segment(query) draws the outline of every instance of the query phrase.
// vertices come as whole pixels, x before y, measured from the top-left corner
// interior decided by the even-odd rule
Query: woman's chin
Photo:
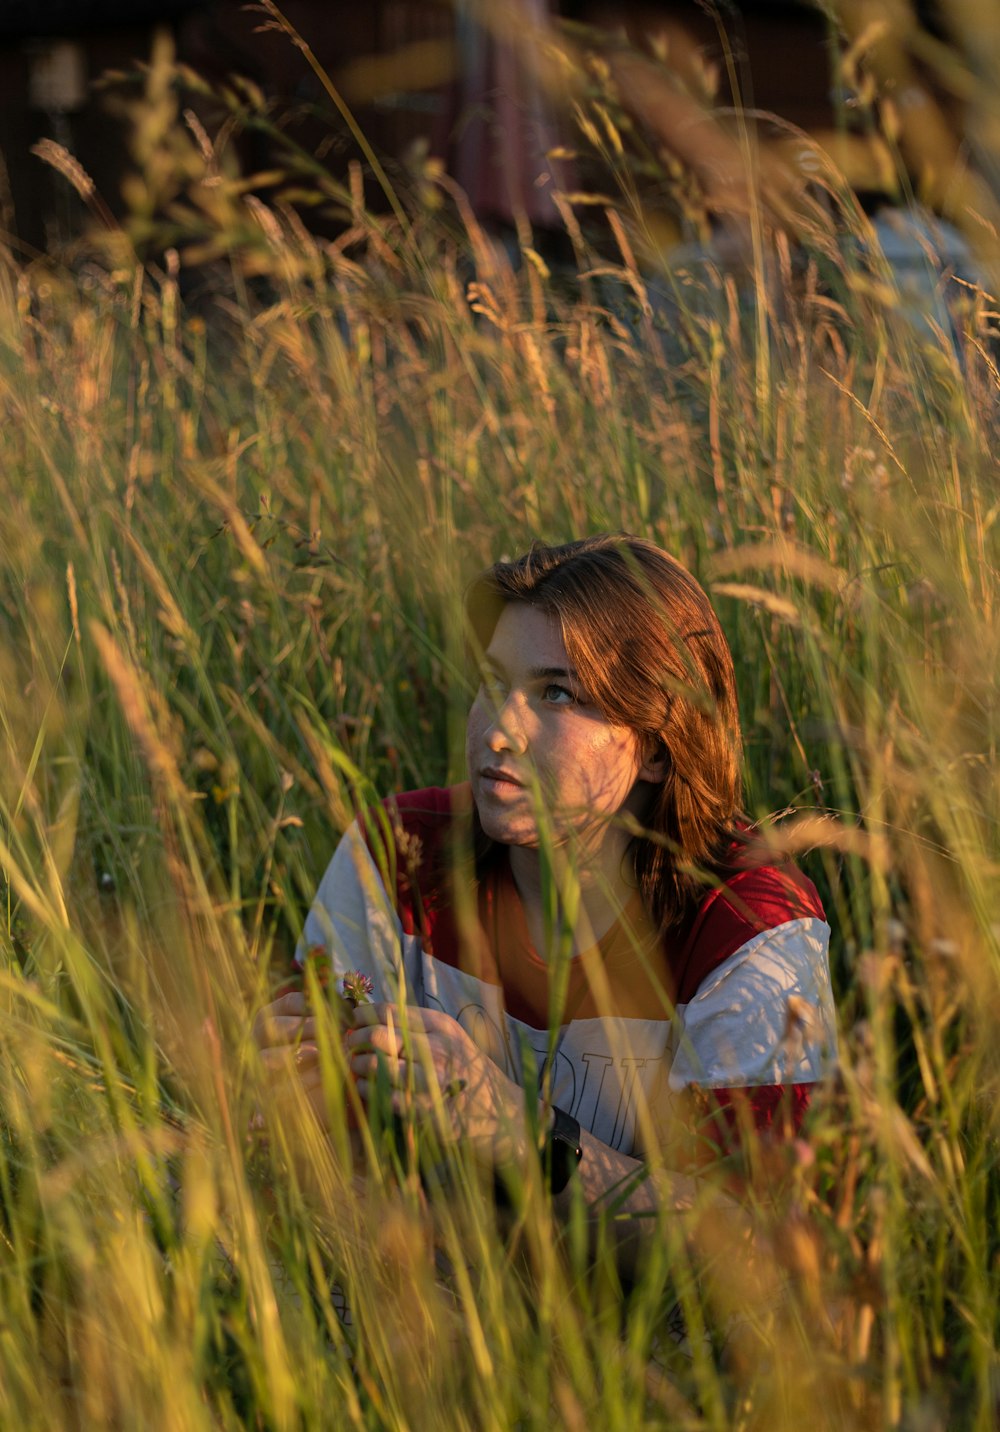
[[[537,829],[527,828],[523,823],[485,817],[480,812],[480,823],[484,832],[489,839],[497,843],[512,846],[536,847],[538,843]]]
[[[537,824],[523,814],[506,811],[489,799],[476,801],[481,827],[485,835],[496,843],[513,846],[538,846]]]

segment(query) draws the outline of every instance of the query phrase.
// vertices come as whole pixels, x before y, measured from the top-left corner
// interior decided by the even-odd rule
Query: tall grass
[[[65,265],[0,266],[0,864],[4,902],[0,1063],[0,1420],[6,1426],[458,1428],[993,1427],[997,1416],[998,798],[998,637],[995,302],[984,291],[956,290],[954,336],[912,322],[855,213],[853,247],[824,238],[794,260],[786,240],[761,231],[774,263],[746,284],[705,264],[656,296],[624,244],[614,261],[577,234],[581,272],[550,274],[525,233],[525,260],[513,266],[459,210],[407,207],[403,221],[369,214],[356,187],[348,242],[311,238],[289,208],[244,198],[236,178],[197,160],[165,82],[152,81],[142,140],[147,205],[172,204],[174,249],[142,265],[123,233]],[[748,810],[787,813],[774,832],[819,882],[830,913],[843,1068],[817,1102],[805,1142],[754,1151],[745,1174],[757,1237],[734,1249],[708,1212],[695,1239],[665,1212],[635,1286],[623,1290],[606,1243],[589,1241],[579,1216],[559,1232],[530,1182],[514,1234],[499,1235],[473,1172],[457,1160],[444,1191],[426,1193],[405,1154],[375,1128],[369,1177],[359,1183],[347,1155],[335,1041],[325,1040],[335,1130],[322,1140],[291,1095],[276,1114],[251,1043],[251,1016],[283,974],[317,878],[360,793],[459,780],[465,707],[458,600],[467,578],[498,555],[611,527],[646,533],[685,561],[713,593],[736,657],[747,740]],[[215,264],[206,298],[185,302],[180,282],[197,259]],[[270,1112],[266,1141],[247,1131],[262,1099]],[[668,1331],[679,1306],[687,1341]]]

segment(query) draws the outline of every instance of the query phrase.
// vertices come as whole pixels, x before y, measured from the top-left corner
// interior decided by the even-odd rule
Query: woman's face
[[[566,653],[557,619],[542,610],[517,602],[505,605],[484,658],[482,681],[469,714],[467,733],[467,763],[473,794],[484,831],[493,840],[512,846],[538,846],[540,814],[533,784],[537,779],[544,815],[556,844],[574,840],[581,855],[600,848],[609,829],[609,817],[635,805],[642,771],[637,738],[630,728],[609,724],[582,690]]]

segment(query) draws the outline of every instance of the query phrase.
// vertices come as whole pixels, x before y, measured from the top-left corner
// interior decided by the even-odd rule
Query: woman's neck
[[[552,893],[550,883],[555,885],[556,923],[558,931],[572,930],[571,953],[575,955],[599,942],[619,919],[636,886],[628,880],[627,841],[606,842],[598,858],[582,863],[575,861],[565,847],[556,847],[551,874],[544,874],[538,848],[519,846],[508,846],[510,866],[536,951],[542,956],[552,922]]]

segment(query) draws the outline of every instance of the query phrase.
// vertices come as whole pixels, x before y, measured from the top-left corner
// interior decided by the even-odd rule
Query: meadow
[[[137,110],[132,228],[105,227],[60,262],[0,256],[0,1138],[0,1423],[5,1427],[476,1429],[993,1428],[998,1418],[1000,881],[997,303],[985,289],[950,282],[948,327],[913,317],[861,213],[830,180],[830,222],[795,242],[759,223],[752,262],[739,274],[697,263],[670,279],[637,262],[642,226],[623,200],[596,249],[568,205],[573,264],[551,265],[526,231],[513,257],[492,243],[434,171],[387,202],[375,182],[313,180],[349,221],[340,240],[316,238],[285,204],[255,195],[185,125],[163,55]],[[251,1115],[267,1096],[250,1033],[253,1014],[284,976],[317,880],[359,800],[463,778],[462,735],[470,693],[459,607],[464,584],[495,557],[609,528],[646,534],[688,563],[713,597],[736,656],[747,749],[747,809],[818,883],[829,913],[842,1061],[797,1143],[747,1148],[743,1173],[757,1237],[736,1249],[707,1226],[691,1241],[667,1214],[635,1286],[623,1290],[605,1239],[589,1242],[581,1214],[556,1231],[540,1187],[527,1183],[515,1232],[503,1235],[460,1157],[444,1194],[422,1191],[412,1154],[373,1129],[369,1178],[351,1174],[335,1039],[325,1044],[335,1132],[325,1140],[294,1107],[254,1138]],[[339,1321],[333,1287],[345,1289],[353,1322]],[[53,154],[88,203],[86,179]]]

